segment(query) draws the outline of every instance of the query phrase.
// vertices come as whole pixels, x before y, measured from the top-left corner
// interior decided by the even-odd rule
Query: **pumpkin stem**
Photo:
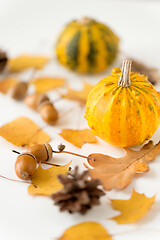
[[[93,21],[94,20],[88,17],[84,17],[82,18],[81,18],[78,22],[83,25],[88,25],[92,23]]]
[[[132,61],[130,60],[124,60],[122,66],[121,75],[119,79],[118,85],[122,87],[129,87],[131,84],[130,77],[131,67]]]

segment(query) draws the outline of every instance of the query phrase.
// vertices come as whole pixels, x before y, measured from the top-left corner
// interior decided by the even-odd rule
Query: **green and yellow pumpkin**
[[[112,30],[105,25],[94,20],[86,17],[80,20],[75,20],[69,23],[65,28],[60,35],[56,45],[56,51],[57,57],[60,63],[70,69],[76,71],[80,73],[97,73],[102,71],[106,69],[114,60],[118,52],[119,39],[112,31]]]
[[[131,72],[131,61],[126,59],[123,63],[122,70],[118,68],[114,68],[112,71],[112,75],[105,78],[100,81],[91,91],[88,97],[86,105],[85,118],[87,119],[88,123],[94,134],[98,136],[104,140],[114,145],[124,147],[132,146],[142,144],[146,140],[150,139],[158,127],[160,122],[160,96],[152,84],[148,81],[146,76],[138,73]]]

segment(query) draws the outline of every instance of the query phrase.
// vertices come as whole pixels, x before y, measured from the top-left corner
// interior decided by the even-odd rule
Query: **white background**
[[[65,24],[71,20],[84,16],[91,16],[107,24],[117,33],[121,40],[121,50],[117,64],[126,56],[131,56],[143,61],[148,65],[160,68],[160,1],[129,1],[83,0],[79,1],[71,0],[7,0],[0,0],[0,46],[8,52],[9,56],[14,56],[23,53],[39,53],[53,56],[54,43],[58,34]],[[83,216],[77,214],[71,215],[67,213],[60,213],[57,207],[55,207],[50,199],[43,197],[33,197],[28,195],[27,190],[27,185],[0,179],[0,240],[51,240],[61,236],[65,229],[77,223],[87,221],[96,221],[102,224],[112,234],[115,240],[150,239],[158,240],[160,237],[160,228],[159,224],[160,220],[159,210],[160,192],[160,157],[156,157],[158,158],[150,164],[150,172],[134,178],[133,182],[123,191],[112,191],[108,193],[106,197],[103,197],[101,206],[96,207]],[[76,148],[62,139],[58,134],[61,128],[76,128],[78,123],[79,114],[83,115],[83,110],[79,110],[78,103],[61,100],[55,104],[60,113],[60,119],[55,127],[48,127],[44,130],[52,137],[51,145],[55,148],[61,142],[65,143],[68,150],[87,155],[92,152],[100,152],[116,157],[122,156],[124,153],[122,149],[114,147],[100,140],[98,144],[86,144],[80,149]],[[140,193],[144,193],[150,197],[157,193],[156,202],[146,216],[137,223],[130,225],[117,225],[115,222],[108,219],[118,214],[118,212],[113,210],[109,202],[108,198],[129,199],[133,188]],[[8,96],[0,95],[0,126],[14,119],[19,116],[25,116],[29,117],[42,127],[45,125],[38,114],[29,109],[22,103],[11,100]],[[37,76],[41,75],[58,76],[66,77],[77,89],[80,85],[79,80],[84,79],[95,83],[110,72],[101,75],[91,76],[79,76],[66,70],[53,60],[42,72],[36,72]],[[0,174],[16,179],[14,168],[14,163],[17,157],[10,151],[14,149],[22,151],[22,149],[14,146],[0,137]],[[54,157],[53,162],[63,164],[73,159],[72,166],[76,165],[83,166],[83,160],[64,155]],[[152,139],[157,143],[160,138],[160,129],[158,129]],[[25,79],[29,78],[32,72],[28,71],[21,75],[21,79]],[[79,128],[88,126],[81,116]],[[55,92],[50,92],[50,96],[53,101],[57,97]],[[71,109],[74,109],[64,116],[62,116]]]

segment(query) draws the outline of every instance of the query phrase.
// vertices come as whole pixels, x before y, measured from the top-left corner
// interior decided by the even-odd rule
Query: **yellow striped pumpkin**
[[[82,19],[70,22],[65,28],[60,35],[56,47],[56,51],[57,57],[60,63],[70,69],[76,71],[80,73],[95,73],[100,72],[104,70],[112,63],[116,56],[118,51],[118,47],[119,39],[107,26],[92,19],[86,17]]]
[[[86,105],[85,117],[88,121],[88,123],[94,134],[98,136],[104,140],[114,145],[124,147],[133,146],[141,144],[146,140],[151,138],[154,133],[158,127],[160,122],[160,95],[149,81],[148,81],[146,76],[131,72],[131,60],[124,60],[121,71],[119,68],[114,68],[112,71],[112,75],[105,78],[100,81],[91,91],[88,97]]]

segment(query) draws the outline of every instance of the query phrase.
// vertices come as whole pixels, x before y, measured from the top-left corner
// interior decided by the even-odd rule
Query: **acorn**
[[[46,143],[42,144],[37,144],[32,146],[27,149],[27,153],[29,153],[35,156],[37,160],[37,162],[46,161],[48,161],[52,159],[53,152],[52,151],[52,146],[51,148],[50,144]]]
[[[26,96],[25,101],[25,103],[26,105],[34,110],[37,110],[39,105],[43,102],[49,100],[48,96],[45,94],[33,93],[35,94],[33,94]]]
[[[9,89],[8,94],[13,98],[17,100],[22,100],[25,96],[27,92],[28,88],[28,84],[25,82],[19,82],[17,83]]]
[[[37,104],[40,94],[36,93],[32,94],[27,96],[26,97],[24,101],[27,106],[34,110],[37,110]]]
[[[15,165],[15,170],[16,174],[20,179],[25,180],[31,179],[34,174],[35,174],[37,165],[36,157],[32,154],[28,153],[23,153],[21,154],[17,157],[17,159]]]
[[[47,101],[46,101],[42,103],[41,103],[39,107],[39,112],[41,116],[44,121],[51,125],[54,125],[56,120],[58,119],[58,114],[57,110],[56,110],[51,102]]]

